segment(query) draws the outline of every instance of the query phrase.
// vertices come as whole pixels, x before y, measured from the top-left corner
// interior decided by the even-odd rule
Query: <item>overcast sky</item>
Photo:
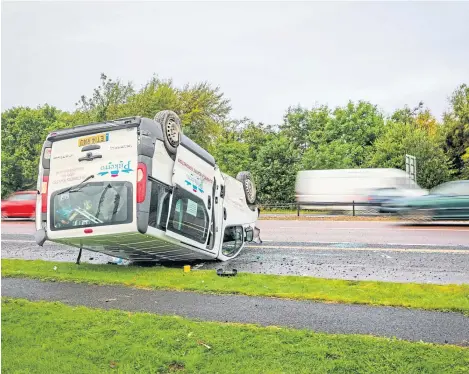
[[[65,110],[74,110],[74,104],[82,94],[90,94],[99,81],[100,72],[105,72],[109,77],[133,81],[138,89],[155,73],[161,78],[173,78],[176,86],[205,80],[219,87],[231,101],[235,118],[247,117],[270,124],[280,123],[287,106],[299,104],[309,107],[315,104],[344,105],[349,100],[369,100],[388,113],[406,104],[414,106],[421,100],[439,117],[447,107],[447,98],[459,84],[469,83],[469,2],[449,3],[411,3],[405,2],[375,3],[209,2],[113,2],[96,3],[74,2],[2,2],[1,97],[2,110],[15,106],[35,106],[48,103]]]

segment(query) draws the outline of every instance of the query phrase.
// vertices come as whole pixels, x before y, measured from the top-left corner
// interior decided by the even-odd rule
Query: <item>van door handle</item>
[[[90,151],[87,155],[78,159],[79,162],[84,161],[92,161],[93,159],[102,158],[102,155],[99,154],[95,155],[93,155]]]

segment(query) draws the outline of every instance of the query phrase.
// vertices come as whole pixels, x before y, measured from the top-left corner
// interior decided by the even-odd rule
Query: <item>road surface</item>
[[[250,245],[236,258],[227,262],[206,262],[196,265],[202,269],[212,269],[223,268],[256,273],[302,275],[353,280],[371,280],[426,283],[469,283],[469,226],[453,225],[410,226],[387,222],[341,221],[296,221],[268,220],[259,222],[263,245]],[[30,222],[2,222],[2,258],[17,258],[40,259],[58,261],[75,261],[78,249],[47,242],[43,248],[37,246],[33,240],[34,225]],[[111,257],[91,252],[84,251],[81,261],[95,263],[106,263]]]
[[[421,341],[444,344],[468,345],[469,317],[461,314],[388,307],[377,307],[361,305],[335,304],[235,295],[212,295],[187,292],[156,291],[142,290],[116,286],[101,286],[69,283],[49,282],[27,279],[2,278],[2,296],[28,299],[34,301],[39,300],[58,301],[71,305],[83,305],[97,308],[147,312],[168,315],[176,315],[208,321],[251,323],[267,326],[271,325],[313,330],[320,332],[346,334],[368,334],[377,336],[392,337],[413,341]]]

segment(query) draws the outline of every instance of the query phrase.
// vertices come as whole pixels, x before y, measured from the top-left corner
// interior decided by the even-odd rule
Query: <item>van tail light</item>
[[[49,160],[50,160],[51,156],[51,152],[52,148],[49,147],[44,149],[44,153],[43,155],[44,159]]]
[[[137,203],[141,203],[145,200],[146,194],[147,172],[147,168],[145,163],[138,163],[137,174]]]
[[[41,191],[42,207],[41,209],[42,213],[46,213],[47,211],[47,200],[48,196],[47,195],[48,189],[48,185],[49,177],[47,176],[43,176],[42,187]]]

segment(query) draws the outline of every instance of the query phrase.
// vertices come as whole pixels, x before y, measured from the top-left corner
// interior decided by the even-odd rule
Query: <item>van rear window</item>
[[[50,208],[51,230],[62,230],[79,228],[120,224],[128,223],[132,222],[133,199],[131,182],[93,182],[87,183],[77,189],[62,193],[65,189],[56,192],[52,194]]]

